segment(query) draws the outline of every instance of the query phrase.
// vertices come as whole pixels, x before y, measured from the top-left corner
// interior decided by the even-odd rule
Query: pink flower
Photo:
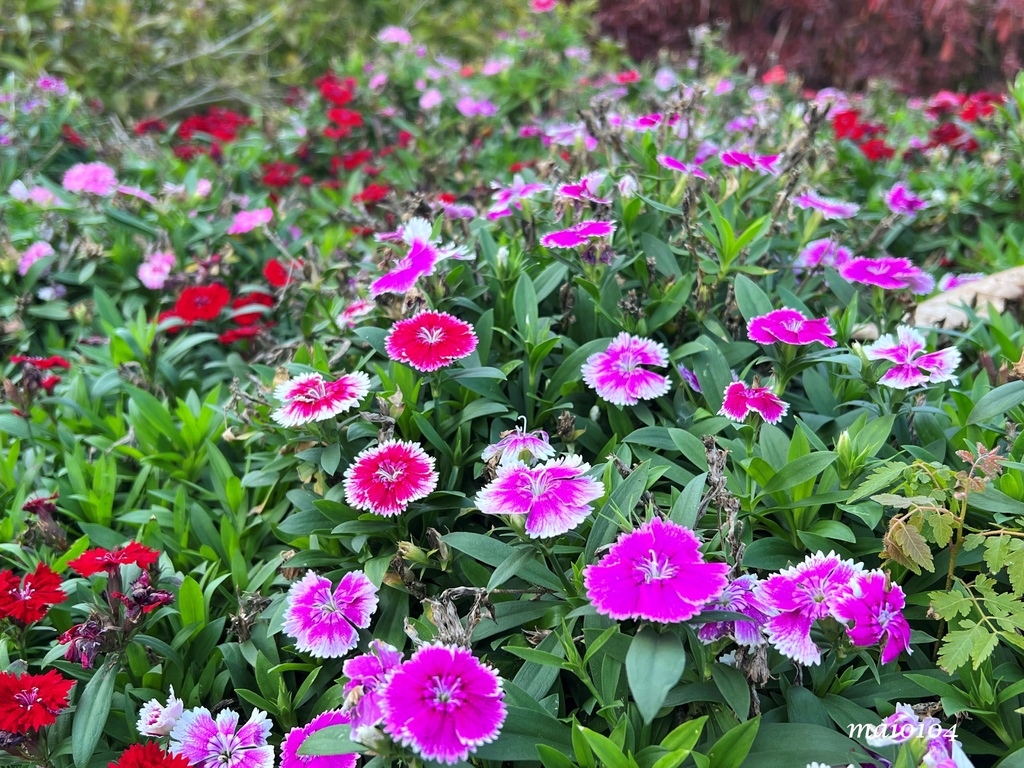
[[[535,13],[540,13],[552,11],[558,6],[558,0],[531,0],[530,7],[531,11]]]
[[[868,360],[887,360],[896,364],[880,378],[879,383],[897,389],[906,389],[927,383],[956,382],[957,378],[954,373],[961,360],[960,352],[954,347],[925,354],[926,343],[922,334],[907,326],[902,325],[897,328],[897,342],[890,333],[882,336],[874,343],[862,348]]]
[[[456,101],[456,108],[464,117],[488,117],[497,113],[498,109],[493,103],[486,99],[475,99],[470,96],[465,96]]]
[[[481,663],[466,649],[441,645],[429,645],[421,648],[392,675],[384,691],[382,702],[385,713],[384,728],[389,735],[424,759],[452,765],[464,760],[481,745],[496,740],[507,714],[503,700],[502,681],[494,669]]]
[[[927,294],[933,290],[935,283],[934,278],[913,265],[907,258],[883,257],[875,258],[859,257],[843,263],[838,270],[840,275],[847,281],[875,286],[888,290],[909,289],[916,294]]]
[[[835,335],[835,330],[830,327],[827,318],[809,319],[797,310],[784,308],[750,319],[747,330],[749,339],[758,343],[768,345],[778,342],[793,345],[806,345],[818,342],[829,348],[835,347],[836,343],[831,337]]]
[[[481,457],[485,463],[497,457],[499,465],[503,466],[516,462],[530,462],[550,459],[555,456],[555,449],[550,443],[546,432],[539,430],[528,432],[518,427],[515,429],[501,433],[501,438],[498,442],[485,447]]]
[[[395,324],[385,340],[385,350],[392,360],[406,363],[417,370],[426,372],[435,371],[469,355],[476,349],[478,341],[472,326],[447,313],[434,311],[425,311]]]
[[[776,164],[780,155],[755,155],[733,150],[721,153],[720,159],[726,167],[742,167],[752,171],[756,171],[762,175],[778,175]]]
[[[539,183],[526,183],[520,174],[515,174],[511,187],[504,188],[496,183],[492,183],[492,187],[496,190],[493,198],[492,205],[488,213],[488,218],[493,220],[504,217],[511,216],[511,207],[522,210],[522,201],[530,198],[542,191],[547,190],[547,186]]]
[[[684,382],[690,389],[699,394],[703,392],[702,391],[699,380],[694,372],[681,364],[677,364],[677,371]]]
[[[367,628],[378,603],[377,589],[361,570],[345,573],[336,589],[328,578],[319,576],[311,570],[303,578],[292,585],[287,596],[283,628],[285,633],[296,639],[295,648],[318,658],[341,658],[359,643],[356,628]]]
[[[63,187],[70,192],[84,192],[100,196],[110,196],[115,192],[118,186],[118,181],[112,168],[103,163],[95,162],[86,164],[80,163],[73,166],[66,172],[63,178]]]
[[[18,275],[25,276],[33,264],[42,259],[54,255],[55,251],[50,244],[44,241],[37,241],[28,247],[19,260],[18,267]]]
[[[169,752],[187,758],[195,768],[274,768],[274,748],[266,743],[271,726],[264,711],[254,710],[248,721],[238,729],[239,714],[231,710],[222,710],[215,719],[206,708],[200,707],[184,712],[176,723],[170,735]]]
[[[176,255],[172,252],[161,252],[157,251],[148,255],[138,270],[138,278],[147,289],[154,290],[162,290],[176,262]]]
[[[170,687],[167,705],[161,705],[155,698],[145,703],[140,711],[136,727],[140,735],[155,737],[169,736],[184,709],[182,700],[175,697],[173,687]]]
[[[559,187],[559,194],[577,200],[593,202],[600,204],[610,204],[611,200],[598,197],[597,192],[607,175],[604,171],[597,171],[584,175],[577,184],[567,184]]]
[[[794,204],[803,209],[811,209],[821,212],[825,219],[844,219],[854,217],[861,208],[856,204],[824,197],[820,195],[814,190],[793,197]]]
[[[910,627],[902,612],[905,606],[905,596],[900,586],[893,584],[887,586],[887,578],[881,571],[873,571],[855,577],[847,594],[838,600],[833,611],[834,617],[844,622],[853,622],[853,626],[847,629],[847,633],[856,646],[870,646],[884,640],[881,660],[883,664],[892,661],[903,651],[909,651],[910,641]]]
[[[770,576],[762,585],[761,598],[766,605],[778,613],[768,620],[766,627],[771,644],[790,659],[805,665],[818,665],[822,654],[811,638],[810,631],[814,621],[833,614],[838,601],[845,596],[853,578],[863,573],[863,566],[848,560],[843,560],[831,552],[827,555],[818,552],[797,565]]]
[[[741,423],[751,411],[756,412],[769,424],[777,424],[788,411],[789,405],[783,401],[767,387],[748,387],[744,382],[733,382],[726,387],[722,407],[718,413]]]
[[[443,94],[435,88],[431,88],[423,93],[420,98],[419,103],[420,109],[427,111],[439,106],[444,100]]]
[[[710,644],[724,637],[731,637],[737,644],[751,647],[764,644],[765,640],[762,629],[772,612],[762,601],[759,592],[761,583],[755,575],[743,575],[731,581],[716,598],[705,607],[710,610],[722,610],[740,613],[753,620],[749,621],[740,620],[705,623],[698,632],[698,637],[704,644]]]
[[[404,511],[410,503],[428,496],[436,488],[439,475],[434,469],[434,458],[428,455],[418,443],[391,440],[363,450],[344,474],[345,499],[350,506],[387,517],[396,515]]]
[[[657,156],[658,163],[667,169],[694,176],[706,180],[710,180],[708,174],[701,169],[697,161],[689,163],[682,161],[668,155],[662,154]]]
[[[415,239],[407,255],[400,259],[390,272],[376,279],[370,286],[370,291],[372,298],[387,293],[404,294],[411,290],[419,278],[433,274],[439,257],[438,252],[430,243]]]
[[[668,377],[653,372],[640,366],[651,366],[662,367],[667,365],[669,357],[666,348],[660,343],[623,332],[614,338],[606,350],[589,356],[581,370],[584,382],[610,403],[621,406],[635,405],[641,400],[655,399],[668,392],[670,385]]]
[[[350,717],[340,710],[331,710],[318,715],[307,726],[291,728],[281,745],[281,759],[280,768],[354,768],[359,754],[353,753],[325,756],[303,756],[298,754],[299,749],[308,737],[318,731],[331,726],[350,724]]]
[[[270,222],[273,217],[273,213],[270,207],[248,211],[240,211],[236,213],[231,224],[226,231],[227,234],[244,234]]]
[[[885,202],[893,213],[904,215],[910,217],[915,216],[917,212],[926,206],[926,202],[922,199],[916,196],[902,183],[896,183],[885,195]]]
[[[123,185],[119,185],[116,190],[119,193],[140,199],[152,205],[156,204],[157,200],[153,195],[138,187]]]
[[[794,267],[801,269],[813,269],[819,267],[839,267],[854,257],[849,249],[840,245],[834,240],[829,237],[812,241],[803,249],[794,262]]]
[[[519,461],[498,468],[496,478],[477,494],[475,502],[482,513],[500,515],[526,515],[525,531],[532,538],[547,538],[561,535],[578,526],[593,510],[591,503],[605,494],[603,483],[584,475],[591,469],[578,454],[548,461],[538,466],[530,467]]]
[[[413,38],[408,30],[402,27],[392,26],[386,26],[380,30],[376,39],[381,43],[389,43],[407,46],[413,42]]]
[[[341,374],[335,381],[327,381],[318,373],[302,374],[278,386],[275,391],[275,396],[283,405],[272,413],[273,420],[285,427],[293,427],[312,422],[330,419],[358,405],[369,391],[369,377],[364,372]]]
[[[384,687],[392,671],[402,664],[402,653],[392,646],[379,640],[371,640],[370,645],[370,653],[354,657],[343,664],[343,674],[349,679],[344,688],[346,699],[344,711],[350,715],[353,730],[365,727],[374,727],[380,722],[384,715],[381,702]]]
[[[372,312],[376,305],[372,302],[365,299],[356,299],[343,310],[339,315],[337,319],[338,326],[353,328],[356,324],[355,320]]]
[[[983,273],[970,273],[958,275],[947,273],[940,278],[938,285],[938,290],[943,292],[952,290],[959,287],[982,279],[987,276]]]
[[[613,222],[601,221],[583,221],[567,229],[546,234],[541,237],[540,242],[545,248],[575,248],[587,244],[592,237],[605,237],[614,233],[616,226]]]
[[[586,592],[598,613],[616,620],[641,619],[665,623],[682,622],[696,615],[727,586],[728,563],[706,563],[699,550],[700,541],[689,528],[655,517],[633,532],[622,534],[599,563],[586,566],[583,573]]]

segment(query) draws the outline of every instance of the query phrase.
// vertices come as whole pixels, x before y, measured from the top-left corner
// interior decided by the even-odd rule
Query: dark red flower
[[[151,584],[149,574],[144,571],[139,578],[131,584],[128,595],[113,591],[112,596],[125,604],[127,617],[134,621],[141,615],[152,611],[159,607],[173,602],[174,596],[169,591],[155,589]]]
[[[41,357],[37,357],[14,355],[10,359],[13,364],[29,364],[41,370],[49,370],[55,368],[61,368],[67,370],[71,368],[71,364],[64,358],[59,356]]]
[[[371,203],[379,201],[386,197],[390,190],[386,185],[376,184],[370,184],[361,192],[352,198],[353,202]]]
[[[290,185],[294,180],[295,174],[299,171],[299,166],[280,161],[275,161],[263,165],[264,174],[262,180],[265,185],[271,187],[284,187]]]
[[[297,86],[293,85],[289,87],[283,100],[286,106],[293,107],[299,106],[303,101],[304,92]]]
[[[319,88],[322,97],[336,106],[343,106],[352,100],[357,81],[352,77],[342,81],[333,72],[327,72],[326,74],[314,80],[314,84]]]
[[[351,129],[343,126],[330,126],[325,128],[323,132],[324,137],[329,139],[338,140],[345,138],[351,134]]]
[[[44,564],[39,564],[34,571],[20,579],[10,571],[0,571],[0,618],[11,618],[22,623],[27,624],[37,621],[45,616],[50,606],[62,603],[67,597],[61,587],[62,583],[60,576]]]
[[[266,293],[255,292],[246,295],[237,297],[232,303],[232,308],[236,310],[243,308],[272,307],[274,304],[274,298]],[[253,311],[240,314],[235,314],[232,319],[240,325],[249,325],[257,322],[263,319],[265,315],[259,311]]]
[[[51,515],[57,511],[56,505],[53,502],[57,500],[59,495],[56,491],[50,496],[39,495],[24,502],[21,510],[34,514],[46,513]]]
[[[41,675],[26,674],[19,676],[6,672],[0,672],[0,730],[22,735],[53,724],[57,716],[68,705],[68,696],[75,681],[64,679],[55,669]]]
[[[968,134],[959,126],[954,123],[947,122],[941,124],[929,132],[929,147],[944,145],[956,149],[961,149],[967,152],[974,151],[979,147],[976,140]]]
[[[369,162],[373,159],[373,151],[368,149],[361,149],[343,155],[341,159],[343,167],[347,170],[351,171]]]
[[[201,133],[223,142],[233,142],[237,137],[239,129],[243,126],[253,124],[252,120],[242,115],[227,109],[214,106],[205,113],[191,116],[183,121],[178,127],[177,134],[183,141],[190,141],[196,133]]]
[[[311,186],[314,181],[312,176],[308,175],[304,175],[299,178],[300,185],[301,184],[304,186]]]
[[[62,137],[70,144],[76,147],[84,149],[88,146],[83,137],[74,130],[71,126],[64,124],[61,129]]]
[[[517,173],[528,167],[530,167],[534,164],[533,161],[520,161],[522,162],[517,162],[510,165],[509,170],[512,174]]]
[[[119,570],[120,566],[126,564],[134,564],[142,568],[149,566],[159,558],[159,552],[133,541],[120,550],[109,551],[99,548],[88,550],[67,564],[83,576],[88,576],[105,571],[109,572]]]
[[[379,152],[379,157],[384,158],[392,154],[395,150],[395,146],[388,146],[383,148]]]
[[[56,375],[49,375],[41,380],[40,386],[48,395],[52,395],[55,386],[61,382],[62,378]]]
[[[335,108],[327,111],[327,115],[328,119],[342,127],[351,128],[363,126],[363,118],[361,113],[351,110],[340,108]]]
[[[407,147],[414,139],[413,134],[404,130],[400,130],[398,136],[398,143],[401,148]]]
[[[877,162],[881,160],[888,160],[894,156],[894,149],[890,147],[881,139],[871,139],[862,143],[858,146],[870,162]]]
[[[846,138],[856,141],[860,140],[864,134],[864,129],[860,122],[860,112],[857,110],[845,110],[836,113],[832,118],[832,124],[836,139],[839,140]]]
[[[190,768],[191,764],[188,759],[180,755],[175,755],[164,752],[156,742],[151,741],[141,744],[134,744],[122,753],[117,762],[108,763],[108,768]]]
[[[271,259],[266,265],[263,271],[264,276],[270,285],[276,288],[284,287],[291,283],[296,277],[302,274],[303,262],[300,260],[294,260],[289,264],[285,264],[276,259]]]
[[[218,341],[223,345],[229,345],[235,342],[255,337],[261,334],[265,330],[264,326],[256,324],[250,324],[240,328],[228,330],[218,336]]]
[[[138,135],[142,135],[154,133],[161,133],[165,132],[167,127],[166,122],[157,118],[147,118],[138,122],[133,130]]]
[[[65,660],[75,663],[79,663],[85,669],[91,669],[101,646],[102,642],[103,629],[96,621],[90,620],[81,624],[75,625],[58,637],[58,643],[62,645],[69,645],[64,655]]]
[[[357,226],[352,229],[353,235],[360,237],[366,237],[374,234],[374,230],[371,227]]]
[[[174,307],[173,312],[187,322],[206,321],[215,319],[230,300],[230,293],[224,285],[217,283],[205,286],[191,286],[183,290]]]
[[[196,145],[186,144],[177,145],[172,148],[173,153],[180,159],[186,162],[190,161],[201,155],[205,154],[205,149]]]

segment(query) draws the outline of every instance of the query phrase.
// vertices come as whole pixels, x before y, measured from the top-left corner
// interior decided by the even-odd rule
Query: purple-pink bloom
[[[100,196],[110,196],[115,192],[118,186],[118,181],[113,169],[101,162],[87,163],[80,163],[72,166],[65,174],[63,178],[63,187],[70,192],[83,192]]]
[[[18,268],[18,275],[25,276],[34,263],[42,259],[54,255],[55,251],[50,244],[44,241],[37,241],[28,247],[19,259]]]
[[[791,345],[807,345],[817,342],[829,348],[836,347],[836,341],[830,337],[835,336],[835,330],[829,326],[828,318],[808,319],[800,311],[784,308],[751,319],[748,324],[748,339],[766,345],[778,342]]]
[[[662,367],[668,364],[668,352],[664,345],[649,339],[638,337],[623,332],[613,339],[606,350],[589,356],[581,369],[584,382],[610,403],[621,406],[635,405],[641,400],[655,399],[668,392],[670,385],[668,377],[651,371],[641,366],[651,366]]]
[[[364,316],[372,312],[376,305],[369,300],[360,298],[355,300],[344,309],[339,315],[337,319],[338,326],[352,328],[356,325],[356,319]]]
[[[476,99],[470,96],[465,96],[456,101],[456,108],[464,117],[488,117],[497,113],[498,109],[493,103],[486,99]]]
[[[846,281],[875,286],[888,290],[909,289],[916,294],[928,294],[934,289],[935,282],[933,278],[911,263],[908,259],[893,257],[881,257],[877,258],[857,257],[846,262],[839,267],[838,272]]]
[[[267,207],[250,211],[240,211],[236,213],[231,224],[226,231],[227,234],[244,234],[270,222],[274,216],[271,208]]]
[[[400,259],[391,271],[375,280],[370,287],[371,296],[375,297],[388,293],[404,294],[411,290],[419,278],[433,274],[439,258],[439,252],[430,243],[418,239],[413,242],[407,255]]]
[[[326,381],[321,374],[313,372],[300,375],[278,386],[273,394],[283,404],[271,414],[273,420],[285,427],[293,427],[312,422],[330,419],[358,405],[369,391],[369,376],[361,372],[341,374],[335,381]]]
[[[390,736],[425,759],[452,765],[464,760],[480,746],[497,738],[507,715],[501,678],[493,668],[480,662],[467,649],[442,645],[428,645],[421,648],[392,674],[383,693],[384,729]]]
[[[743,422],[750,412],[757,412],[768,424],[777,424],[788,411],[789,405],[772,392],[770,388],[764,387],[748,387],[744,382],[738,381],[729,384],[725,389],[723,401],[719,414],[724,415],[733,420]]]
[[[296,639],[295,648],[318,658],[340,658],[356,646],[359,638],[355,628],[367,628],[378,603],[377,588],[362,571],[353,571],[345,574],[336,589],[330,580],[309,570],[303,579],[293,584],[287,596],[284,618],[284,632]]]
[[[384,716],[381,701],[384,687],[392,671],[402,664],[402,653],[392,646],[377,639],[370,641],[370,652],[347,660],[343,666],[343,673],[349,680],[345,685],[346,702],[343,709],[350,716],[353,731],[361,728],[376,726]]]
[[[561,535],[577,527],[593,510],[591,503],[605,494],[602,482],[586,476],[591,467],[578,454],[549,461],[531,468],[521,461],[498,467],[495,479],[477,494],[475,502],[481,513],[499,515],[526,515],[525,531],[532,538],[547,538]]]
[[[170,734],[169,752],[187,758],[195,768],[274,768],[274,748],[266,742],[272,726],[263,711],[254,710],[248,721],[238,729],[239,714],[231,710],[221,710],[215,720],[205,706],[182,712]]]
[[[793,197],[794,204],[803,209],[811,209],[821,212],[825,219],[845,219],[854,217],[859,211],[860,207],[854,203],[823,197],[814,190]]]
[[[138,278],[145,287],[151,290],[162,290],[176,262],[176,257],[174,253],[157,251],[148,255],[138,269]]]
[[[969,273],[957,275],[952,273],[947,273],[941,277],[938,283],[938,290],[945,292],[982,279],[987,276],[983,273]]]
[[[900,325],[897,329],[897,339],[888,333],[862,349],[868,360],[886,360],[896,364],[880,378],[879,383],[897,389],[906,389],[927,383],[956,382],[955,371],[961,360],[961,353],[954,347],[924,354],[927,342],[921,334],[908,326]]]
[[[599,563],[586,566],[583,573],[585,590],[598,613],[616,620],[643,619],[664,623],[682,622],[696,615],[721,592],[727,583],[728,563],[706,563],[699,550],[700,541],[689,528],[655,517],[634,531],[620,535]]]
[[[154,206],[158,201],[153,195],[138,187],[125,185],[119,185],[116,190],[117,192],[140,199]]]
[[[764,604],[777,613],[768,619],[766,626],[770,643],[783,654],[800,664],[815,665],[820,663],[822,653],[809,635],[814,621],[833,614],[838,601],[845,596],[854,577],[863,573],[863,566],[850,560],[843,560],[832,552],[826,555],[819,551],[797,565],[774,574],[761,584],[761,598]]]
[[[891,662],[903,651],[909,651],[910,641],[910,627],[902,612],[905,606],[905,597],[900,585],[888,584],[886,575],[880,571],[872,571],[855,577],[847,594],[839,599],[834,607],[833,614],[838,620],[848,623],[852,622],[853,626],[847,628],[847,633],[856,646],[870,646],[883,641],[881,660],[883,664]]]
[[[540,239],[541,245],[547,248],[575,248],[587,244],[590,238],[597,238],[609,236],[615,232],[616,226],[614,222],[589,220],[580,222],[567,229],[544,234]]]
[[[488,462],[496,458],[501,466],[507,465],[518,461],[531,463],[553,458],[556,454],[554,447],[550,445],[548,434],[541,430],[528,432],[518,427],[514,429],[503,432],[499,441],[486,447],[482,453],[481,457],[484,462]]]
[[[432,88],[425,91],[421,96],[419,102],[420,109],[427,111],[439,106],[444,100],[443,94],[437,88]]]
[[[724,166],[731,167],[742,167],[752,171],[756,171],[762,175],[778,175],[778,170],[776,166],[780,155],[756,155],[734,150],[722,152],[719,157]]]
[[[391,440],[363,450],[344,474],[345,499],[350,506],[387,517],[394,516],[404,511],[410,503],[426,497],[436,489],[439,476],[435,469],[435,460],[425,452],[419,443]]]
[[[559,194],[577,200],[594,202],[600,204],[610,204],[611,200],[598,197],[597,192],[607,175],[604,171],[595,171],[582,177],[578,183],[562,185],[558,190]]]
[[[694,372],[686,367],[682,364],[678,364],[677,369],[683,381],[695,392],[699,394],[702,392],[699,380]]]
[[[403,27],[393,26],[386,26],[379,31],[377,38],[378,42],[383,43],[391,43],[403,46],[407,46],[411,44],[413,39],[409,31]]]
[[[823,238],[809,242],[794,261],[794,265],[798,270],[807,269],[813,269],[819,267],[838,267],[853,258],[852,251],[830,238]]]
[[[707,173],[700,168],[700,163],[696,160],[688,163],[673,157],[665,154],[657,155],[657,162],[667,169],[690,175],[706,180],[710,178]]]
[[[539,183],[527,183],[520,174],[516,174],[511,185],[505,189],[496,183],[491,183],[495,191],[491,207],[488,213],[488,218],[493,219],[511,216],[511,207],[522,210],[522,201],[530,198],[540,192],[547,190],[547,186]]]
[[[36,84],[39,89],[48,92],[61,96],[68,94],[68,86],[64,80],[47,74],[42,74],[37,80]]]
[[[751,647],[764,644],[765,638],[762,629],[772,613],[759,594],[761,584],[756,575],[748,574],[732,580],[715,599],[706,605],[707,610],[722,610],[740,613],[753,620],[749,621],[740,620],[711,622],[703,625],[698,632],[698,637],[704,644],[710,644],[724,637],[731,637],[740,645]]]
[[[926,206],[926,202],[912,193],[904,184],[897,182],[885,195],[885,202],[893,213],[904,215],[910,217],[915,216],[917,212]]]
[[[350,724],[350,717],[340,710],[331,710],[318,715],[307,726],[291,728],[281,745],[281,759],[280,768],[354,768],[358,758],[358,753],[318,756],[306,756],[297,754],[307,738],[314,733],[327,727]]]

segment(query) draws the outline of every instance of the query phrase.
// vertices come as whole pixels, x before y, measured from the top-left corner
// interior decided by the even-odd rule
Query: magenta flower
[[[278,386],[275,391],[275,396],[283,405],[272,413],[273,420],[285,427],[293,427],[312,422],[330,419],[358,405],[369,391],[369,377],[364,372],[341,374],[335,381],[327,381],[318,373],[302,374]]]
[[[738,644],[750,647],[765,644],[765,638],[762,629],[772,612],[764,603],[759,594],[761,583],[755,575],[743,575],[731,581],[714,600],[707,604],[706,608],[710,610],[722,610],[740,613],[753,619],[753,621],[738,620],[706,623],[699,629],[698,637],[704,644],[710,644],[724,637],[732,637]]]
[[[903,651],[909,651],[910,639],[910,627],[902,612],[905,606],[905,596],[900,586],[893,584],[887,585],[886,575],[878,570],[855,577],[847,594],[837,601],[832,614],[841,621],[854,624],[846,630],[855,646],[870,646],[884,640],[881,660],[883,664],[892,661]]]
[[[146,191],[138,187],[125,185],[119,185],[116,190],[119,193],[140,199],[152,205],[157,204],[157,199],[152,195]]]
[[[657,162],[667,169],[694,176],[706,180],[710,179],[707,173],[702,170],[699,163],[695,161],[688,163],[673,157],[665,154],[657,155]]]
[[[911,217],[926,206],[926,202],[912,193],[903,183],[896,183],[885,195],[885,202],[893,213],[899,214]]]
[[[389,273],[378,278],[370,285],[370,296],[374,297],[387,293],[405,294],[413,287],[419,278],[433,274],[439,257],[438,251],[429,243],[417,239],[413,241],[412,245],[407,255],[402,258]]]
[[[577,200],[593,202],[600,204],[610,204],[611,200],[598,197],[597,192],[607,175],[604,171],[596,171],[582,177],[578,183],[562,185],[558,190],[559,194]]]
[[[581,369],[583,380],[607,402],[620,406],[635,405],[641,400],[655,399],[668,392],[670,385],[668,377],[653,372],[640,366],[653,366],[662,367],[668,364],[669,355],[666,348],[660,343],[623,332],[614,338],[606,350],[589,356]]]
[[[287,596],[283,629],[288,635],[296,639],[295,648],[318,658],[340,658],[357,645],[358,637],[355,627],[367,628],[378,603],[377,589],[361,570],[346,573],[336,588],[329,579],[319,576],[310,569],[303,579],[293,584]]]
[[[269,223],[273,217],[273,212],[271,208],[267,207],[250,211],[240,211],[236,213],[231,224],[226,231],[227,234],[242,234],[247,233],[261,226]]]
[[[586,566],[583,573],[586,592],[598,613],[616,620],[643,619],[664,623],[682,622],[696,615],[726,587],[729,564],[705,562],[699,550],[700,541],[690,529],[655,517],[633,532],[622,534],[599,563]]]
[[[587,244],[590,238],[606,237],[614,233],[616,226],[613,222],[601,221],[583,221],[569,228],[545,234],[540,239],[541,245],[547,248],[575,248]]]
[[[726,387],[722,406],[719,413],[733,420],[743,422],[750,412],[757,412],[768,424],[777,424],[788,411],[789,405],[772,392],[770,388],[764,387],[749,387],[743,382],[733,382]]]
[[[856,204],[824,197],[820,195],[815,191],[811,190],[793,198],[794,204],[803,209],[811,209],[821,212],[825,219],[845,219],[854,217],[861,208]]]
[[[478,340],[472,326],[447,313],[434,311],[424,311],[412,317],[400,321],[394,325],[385,340],[385,350],[392,360],[406,363],[417,370],[426,372],[435,371],[469,355],[476,349]]]
[[[778,342],[791,345],[806,345],[818,342],[826,347],[833,348],[837,343],[831,338],[836,332],[830,327],[827,318],[809,319],[797,310],[783,308],[751,319],[748,324],[748,338],[758,343],[768,345]]]
[[[550,443],[546,432],[539,430],[528,432],[518,426],[516,429],[502,432],[500,441],[485,447],[481,457],[485,463],[497,457],[499,465],[504,466],[516,462],[528,462],[541,461],[553,458],[556,452],[554,448]]]
[[[678,364],[677,369],[683,381],[696,393],[701,394],[702,392],[699,380],[694,372],[686,367],[682,364]]]
[[[794,261],[794,266],[799,271],[803,269],[813,269],[819,267],[838,267],[853,258],[852,252],[847,248],[840,245],[831,238],[823,238],[810,242],[800,253]]]
[[[352,328],[356,325],[356,319],[364,316],[372,312],[376,305],[371,301],[364,299],[356,299],[343,310],[338,316],[337,320],[338,326]]]
[[[297,753],[307,738],[314,733],[330,726],[350,724],[350,717],[339,709],[325,712],[317,716],[307,726],[291,728],[281,745],[281,759],[280,768],[354,768],[359,754],[353,753],[325,756],[304,756]]]
[[[872,258],[858,257],[843,263],[837,271],[846,281],[875,286],[888,290],[909,289],[916,294],[927,294],[933,290],[935,283],[934,278],[921,270],[905,258],[887,257]]]
[[[985,278],[987,276],[983,273],[969,273],[957,275],[951,273],[947,273],[940,278],[938,285],[938,290],[943,292],[952,290],[962,286]]]
[[[80,163],[72,166],[65,174],[63,178],[63,186],[67,191],[78,193],[83,192],[103,197],[111,196],[118,188],[118,181],[113,169],[101,162],[87,163]]]
[[[428,645],[421,648],[392,674],[383,692],[384,729],[389,735],[424,759],[452,765],[464,760],[481,745],[496,740],[507,714],[503,700],[502,681],[494,669],[478,661],[469,650],[442,645]]]
[[[592,511],[591,503],[605,494],[603,483],[584,475],[591,467],[578,455],[551,460],[532,468],[519,461],[498,468],[496,478],[477,494],[475,502],[482,513],[500,515],[526,515],[525,531],[532,538],[547,538],[561,535],[578,526]]]
[[[540,192],[547,190],[547,186],[539,183],[526,183],[520,174],[516,174],[513,178],[513,184],[505,189],[496,183],[492,183],[492,187],[496,190],[487,216],[492,220],[512,215],[511,208],[522,209],[522,201],[530,198]]]
[[[954,373],[961,360],[960,351],[953,347],[921,355],[926,347],[925,337],[911,327],[900,325],[897,329],[897,340],[890,334],[883,335],[874,343],[862,348],[868,360],[886,360],[896,364],[880,378],[879,383],[897,389],[906,389],[927,383],[956,382],[957,378]]]
[[[380,30],[376,39],[381,43],[391,43],[403,46],[408,46],[414,41],[411,34],[406,28],[395,26],[386,26]]]
[[[827,555],[819,552],[808,557],[801,563],[770,576],[762,585],[760,596],[764,604],[777,613],[769,619],[766,625],[770,643],[782,653],[796,662],[807,665],[818,665],[821,659],[821,653],[809,634],[814,621],[833,615],[838,601],[845,596],[853,578],[863,573],[863,566],[848,560],[843,560],[831,552]]]
[[[379,640],[371,640],[369,653],[354,657],[343,664],[343,674],[349,679],[344,688],[346,699],[344,710],[350,717],[353,731],[365,727],[374,727],[380,722],[384,715],[381,702],[384,686],[392,671],[402,665],[402,653],[392,646]]]
[[[28,247],[19,260],[18,267],[18,274],[22,276],[26,275],[33,264],[42,259],[55,254],[54,250],[50,244],[44,241],[37,241]]]
[[[367,449],[360,453],[344,475],[345,499],[350,506],[387,517],[393,516],[405,511],[411,502],[424,498],[435,490],[439,476],[434,469],[434,458],[428,455],[418,443],[392,440]]]
[[[755,155],[734,150],[721,153],[720,160],[726,167],[741,167],[751,171],[756,171],[762,175],[778,175],[777,163],[780,155]]]
[[[183,712],[170,734],[169,752],[183,756],[196,768],[274,768],[274,748],[266,743],[271,726],[264,711],[254,710],[248,721],[238,729],[239,714],[230,710],[221,710],[215,720],[205,706]]]

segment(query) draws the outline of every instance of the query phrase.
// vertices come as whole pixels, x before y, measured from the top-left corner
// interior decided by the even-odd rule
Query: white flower
[[[168,703],[163,707],[155,698],[143,705],[136,727],[141,736],[159,737],[169,735],[183,712],[183,701],[174,697],[173,687],[169,687]]]

